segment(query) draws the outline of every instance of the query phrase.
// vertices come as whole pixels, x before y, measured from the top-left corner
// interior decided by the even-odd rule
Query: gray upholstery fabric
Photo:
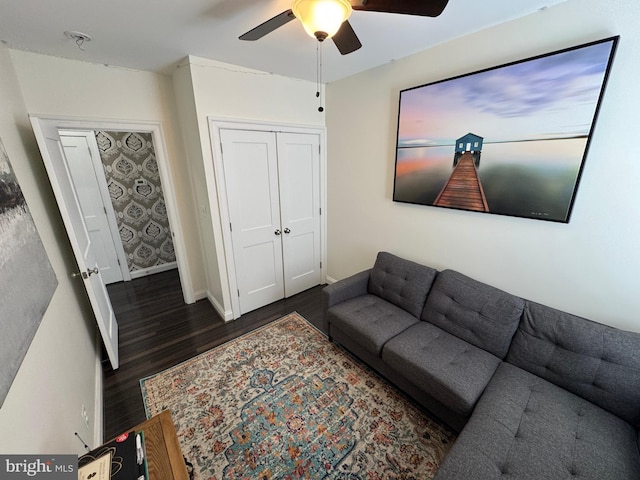
[[[330,326],[327,320],[327,310],[336,304],[355,297],[366,294],[368,290],[369,275],[371,270],[369,269],[336,282],[325,287],[322,292],[322,307],[323,319],[325,330],[330,335]]]
[[[640,476],[640,459],[636,443],[636,432],[632,426],[610,413],[567,391],[510,364],[502,363],[479,401],[473,414],[440,468],[434,480],[491,480],[495,479],[526,480],[552,480],[578,478],[588,480],[638,480]]]
[[[375,264],[371,272],[368,288],[369,293],[376,295],[407,311],[418,318],[424,306],[427,294],[437,274],[437,270],[401,258],[386,252],[379,252]]]
[[[363,295],[368,293],[368,285],[371,268],[343,279],[325,287],[322,291],[324,307],[327,309],[336,304],[357,296]]]
[[[367,294],[340,303],[329,309],[327,314],[329,324],[334,325],[369,351],[379,356],[385,342],[396,335],[419,321],[418,319],[402,309],[374,295]]]
[[[383,348],[382,357],[385,362],[420,388],[454,411],[466,415],[470,414],[478,399],[501,361],[497,357],[454,336],[427,322],[419,322],[388,341]]]
[[[438,275],[430,292],[421,318],[468,342],[493,354],[502,359],[506,356],[513,335],[517,327],[525,303],[523,299],[470,278],[454,270],[445,270]]]
[[[640,423],[640,334],[619,330],[528,301],[524,314],[508,355],[507,361],[539,376],[576,394],[617,415],[638,428]]]

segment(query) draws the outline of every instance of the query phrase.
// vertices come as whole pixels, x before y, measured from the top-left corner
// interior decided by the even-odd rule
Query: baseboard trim
[[[168,263],[154,266],[144,269],[135,270],[130,272],[132,280],[134,279],[149,275],[166,271],[177,268],[177,262],[172,262]]]
[[[195,301],[203,300],[208,298],[208,294],[207,290],[202,290],[194,292],[194,297]]]
[[[96,332],[96,338],[95,375],[95,393],[94,416],[93,424],[94,426],[94,432],[92,443],[93,443],[92,448],[96,448],[100,445],[104,443],[104,401],[103,378],[103,371],[101,359],[101,338],[98,330]]]
[[[329,276],[326,276],[326,283],[329,285],[334,283],[338,281],[337,280]]]
[[[233,312],[229,310],[225,311],[224,309],[210,292],[207,292],[207,298],[211,304],[217,312],[224,320],[226,322],[233,320]]]

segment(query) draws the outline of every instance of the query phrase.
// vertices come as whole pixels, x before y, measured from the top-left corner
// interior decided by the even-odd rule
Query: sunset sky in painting
[[[482,136],[486,142],[495,142],[557,138],[588,135],[593,118],[612,45],[610,41],[545,57],[408,90],[401,92],[398,146],[412,146],[451,145],[458,138],[469,132]]]

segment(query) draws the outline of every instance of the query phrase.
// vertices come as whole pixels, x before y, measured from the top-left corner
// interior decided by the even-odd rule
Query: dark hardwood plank
[[[231,322],[224,322],[207,300],[202,300],[188,306],[184,303],[177,269],[130,281],[109,285],[108,290],[119,326],[120,369],[113,371],[108,361],[103,362],[104,390],[104,438],[112,438],[146,419],[139,383],[139,379],[152,375],[255,329],[294,311],[299,313],[318,328],[322,330],[321,295],[322,286],[318,286],[294,296],[250,312]]]

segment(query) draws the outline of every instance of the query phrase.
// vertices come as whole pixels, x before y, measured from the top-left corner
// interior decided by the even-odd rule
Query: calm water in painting
[[[478,172],[491,213],[559,221],[566,221],[587,140],[586,138],[495,143],[484,143]],[[404,202],[431,205],[448,179],[453,169],[454,145],[428,147],[398,148],[394,200]]]

